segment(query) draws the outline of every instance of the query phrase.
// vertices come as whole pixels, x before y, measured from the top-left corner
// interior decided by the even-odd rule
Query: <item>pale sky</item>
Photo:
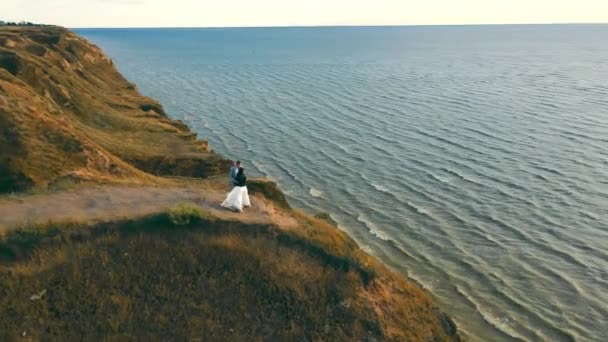
[[[0,0],[0,20],[11,21],[30,21],[39,23],[54,24],[73,28],[78,27],[217,27],[240,26],[302,26],[325,25],[403,25],[545,23],[608,23],[608,0],[212,0]]]

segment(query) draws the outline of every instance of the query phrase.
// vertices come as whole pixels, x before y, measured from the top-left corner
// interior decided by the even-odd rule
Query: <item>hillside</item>
[[[198,140],[184,123],[169,119],[159,103],[140,94],[134,85],[126,81],[117,71],[112,62],[98,48],[71,32],[59,27],[1,27],[0,35],[0,192],[20,191],[32,187],[44,188],[62,179],[104,181],[152,182],[150,175],[139,171],[160,175],[176,175],[206,177],[224,169],[225,161],[219,156],[210,152],[206,141]]]
[[[9,193],[0,197],[0,340],[196,340],[249,341],[253,340],[346,341],[460,341],[453,322],[437,308],[429,294],[362,251],[355,242],[329,221],[291,209],[276,185],[266,180],[251,180],[252,206],[240,214],[224,210],[219,205],[226,192],[226,159],[210,150],[206,142],[198,139],[183,123],[169,119],[159,103],[138,93],[135,86],[125,80],[98,48],[69,31],[59,27],[0,27],[0,192]]]

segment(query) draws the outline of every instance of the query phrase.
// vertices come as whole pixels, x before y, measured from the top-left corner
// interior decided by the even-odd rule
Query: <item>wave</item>
[[[261,162],[254,160],[251,161],[251,162],[254,167],[261,173],[266,177],[269,178],[271,177],[270,174],[267,169],[267,166]],[[271,180],[273,180],[272,178]]]
[[[539,165],[534,165],[535,168],[542,171],[563,177],[565,177],[565,175],[558,170],[551,168]]]
[[[480,307],[480,305],[476,300],[460,287],[461,286],[456,285],[455,288],[456,292],[461,296],[466,299],[467,302],[474,306],[476,311],[482,316],[483,320],[489,324],[503,334],[507,335],[511,339],[522,340],[522,336],[520,336],[516,330],[512,327],[511,322],[511,318],[507,316],[499,316],[492,314]]]
[[[315,188],[311,187],[309,190],[309,194],[313,197],[318,198],[322,198],[324,193],[322,193],[324,192]]]
[[[370,184],[373,188],[377,190],[385,193],[392,194],[392,192],[387,188],[381,185],[379,185],[375,183],[371,182]]]
[[[294,181],[295,181],[298,185],[303,186],[306,184],[293,172],[292,172],[290,168],[285,166],[279,160],[276,165],[280,170],[286,174]]]
[[[406,202],[408,206],[414,209],[419,213],[427,216],[432,218],[431,213],[432,215],[432,212],[430,208],[419,206],[408,201],[409,202]]]
[[[480,214],[479,217],[489,223],[511,232],[518,237],[518,241],[525,242],[535,247],[537,251],[545,252],[559,258],[563,261],[577,266],[581,270],[587,270],[588,266],[576,257],[568,253],[563,250],[553,246],[553,244],[543,239],[537,237],[533,237],[526,233],[524,231],[505,222],[492,215]]]
[[[479,186],[486,187],[481,183],[478,178],[472,177],[468,175],[452,169],[444,167],[440,168],[446,172],[451,174],[461,179],[470,183],[472,183]]]
[[[449,183],[453,182],[456,178],[447,176],[440,176],[433,173],[430,173],[431,177],[443,183]]]
[[[363,215],[358,215],[357,220],[365,225],[370,233],[376,237],[384,241],[391,241],[387,236],[383,234],[379,228],[377,227],[375,223],[371,222],[368,218]]]
[[[477,296],[496,296],[494,287],[484,282],[502,283],[497,278],[515,274],[519,268],[527,268],[538,282],[550,279],[564,295],[554,303],[587,323],[591,321],[571,303],[576,301],[589,308],[593,296],[605,296],[606,273],[595,273],[595,280],[588,273],[606,270],[608,257],[599,241],[607,235],[602,226],[607,183],[603,171],[608,164],[602,143],[607,143],[608,122],[598,113],[608,89],[601,77],[589,77],[582,84],[565,69],[558,74],[553,72],[559,60],[534,64],[544,70],[532,70],[513,61],[503,65],[519,72],[488,71],[487,77],[471,77],[475,63],[486,62],[479,58],[454,65],[448,74],[436,56],[415,60],[385,62],[380,50],[371,55],[341,55],[341,50],[319,52],[333,60],[322,64],[314,53],[289,57],[277,64],[230,55],[223,63],[209,62],[201,72],[170,64],[179,58],[150,58],[159,55],[135,42],[123,45],[128,52],[128,74],[146,90],[166,104],[168,113],[175,113],[199,130],[200,137],[210,139],[212,147],[227,156],[245,152],[255,168],[268,177],[276,176],[288,187],[285,192],[306,207],[318,206],[319,199],[331,193],[336,203],[326,203],[358,220],[376,238],[402,246],[407,245],[413,259],[393,251],[396,262],[406,261],[425,269],[432,260],[437,269],[461,268],[472,274],[466,281],[453,276],[447,281],[427,284],[429,289],[440,293],[475,277],[467,291]],[[479,306],[482,319],[475,320],[468,327],[488,323],[516,333],[526,318],[496,314],[502,308]],[[474,242],[506,252],[521,252],[524,260],[491,262],[465,250]],[[582,69],[603,59],[580,54]],[[389,184],[382,180],[393,168],[404,172]],[[536,265],[530,255],[539,255],[551,261],[551,266]],[[529,310],[538,304],[519,295],[515,299]],[[529,322],[530,330],[552,329],[536,320]],[[186,58],[179,49],[167,49],[175,57]],[[467,266],[451,261],[464,255]],[[571,101],[578,94],[584,95],[581,104]],[[374,224],[374,220],[388,224],[384,230]],[[512,285],[518,280],[505,278],[505,282]],[[214,113],[196,117],[191,113]],[[496,274],[496,278],[475,274]],[[535,340],[540,336],[524,332]],[[142,62],[133,64],[133,55]],[[436,220],[429,225],[428,216]]]
[[[418,283],[425,289],[432,292],[437,288],[439,284],[439,280],[437,279],[423,280],[419,277],[417,277],[411,273],[409,271],[408,273],[408,277],[414,280]]]

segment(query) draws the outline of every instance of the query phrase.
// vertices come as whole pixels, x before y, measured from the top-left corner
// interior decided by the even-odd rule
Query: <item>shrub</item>
[[[176,226],[183,226],[199,222],[204,219],[208,218],[207,213],[203,211],[200,207],[190,203],[184,203],[186,204],[181,204],[168,210],[166,214],[170,222],[171,223]]]

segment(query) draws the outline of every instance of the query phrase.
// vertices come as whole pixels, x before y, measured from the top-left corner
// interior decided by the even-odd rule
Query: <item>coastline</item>
[[[183,119],[222,154],[257,162],[292,196],[312,205],[314,211],[342,212],[353,218],[345,227],[360,245],[418,279],[439,295],[441,306],[478,340],[502,340],[495,327],[526,340],[590,339],[603,333],[604,304],[585,293],[604,293],[602,280],[587,281],[583,275],[605,259],[602,244],[592,236],[601,232],[602,207],[591,205],[602,203],[601,179],[593,179],[591,167],[601,167],[599,143],[581,145],[582,136],[601,138],[588,124],[603,122],[591,106],[580,109],[581,119],[569,116],[575,97],[552,96],[559,93],[582,94],[567,83],[556,82],[551,70],[577,59],[586,64],[576,68],[590,76],[607,50],[601,48],[590,54],[576,54],[573,47],[590,46],[585,38],[600,33],[598,29],[563,27],[564,38],[547,46],[542,38],[554,36],[554,27],[521,29],[529,33],[498,47],[487,31],[431,30],[415,35],[426,42],[408,44],[408,32],[376,34],[374,40],[351,41],[366,32],[344,30],[340,35],[330,29],[324,37],[305,30],[275,34],[284,37],[260,48],[255,36],[264,39],[268,33],[239,31],[238,49],[217,53],[235,33],[162,31],[117,34],[100,31],[86,36],[107,50],[128,77],[136,81],[144,93],[162,101],[175,118]],[[551,157],[561,145],[595,152],[592,158],[564,152],[565,164]],[[398,248],[375,238],[357,218],[361,214],[385,237],[397,242]],[[389,50],[375,49],[377,40],[400,42],[409,49]],[[464,68],[441,64],[445,56],[431,51],[453,52]],[[575,132],[551,120],[557,115],[582,124]],[[192,49],[192,41],[213,41],[212,49]],[[517,70],[499,61],[515,53]],[[164,37],[153,44],[139,43],[140,38],[157,36],[157,32]],[[601,101],[601,79],[587,78],[591,85],[599,86],[595,100]],[[491,28],[498,37],[511,37],[511,29]],[[544,123],[553,122],[564,134],[561,139]],[[594,185],[595,193],[576,191],[578,185]],[[390,176],[394,167],[402,168],[403,176],[397,181]],[[532,145],[528,142],[558,139],[560,144]],[[324,198],[310,197],[310,187],[324,191]],[[533,42],[538,55],[519,53]],[[578,198],[561,195],[562,186],[573,190]],[[586,267],[559,252],[570,250]],[[594,312],[573,304],[580,300],[595,308]],[[238,55],[249,46],[255,46],[255,55]],[[489,87],[479,80],[497,80],[499,88]],[[463,46],[450,44],[453,38],[462,34]],[[553,170],[576,175],[579,168],[581,177],[562,177]],[[487,101],[470,95],[475,91],[488,95]],[[528,69],[523,61],[533,61],[540,69]],[[162,58],[152,58],[160,47],[167,54]],[[535,101],[540,93],[556,101]],[[570,79],[577,80],[577,74],[563,70]],[[294,37],[303,38],[306,44],[294,44]],[[331,66],[321,63],[331,58],[337,62]],[[478,58],[485,62],[483,70],[477,67]],[[448,73],[454,82],[441,82]],[[307,46],[311,54],[303,54],[300,47]],[[235,117],[242,118],[243,126],[233,122]],[[594,216],[578,215],[579,209]],[[468,41],[480,50],[468,49]],[[538,147],[546,158],[534,153]],[[323,43],[335,39],[336,46]],[[280,168],[288,168],[294,179]],[[427,56],[417,64],[419,54]],[[292,204],[305,209],[301,201]]]
[[[96,47],[74,34],[56,27],[4,31],[7,36],[0,38],[0,89],[8,93],[8,100],[0,101],[0,111],[7,115],[6,132],[0,139],[14,142],[11,150],[3,152],[2,181],[5,192],[22,192],[34,189],[51,189],[51,193],[63,194],[68,189],[85,189],[94,186],[107,187],[113,194],[115,183],[138,187],[149,185],[160,188],[181,183],[186,187],[190,178],[201,178],[201,182],[192,181],[191,185],[201,185],[210,193],[222,189],[221,179],[227,160],[212,151],[206,141],[200,140],[183,122],[170,119],[159,102],[139,95],[136,86],[128,82],[116,71],[112,61]],[[332,226],[288,208],[282,192],[270,181],[252,182],[252,192],[266,207],[260,217],[269,217],[272,233],[266,237],[272,241],[278,236],[280,244],[298,246],[306,253],[312,253],[311,268],[320,259],[338,275],[343,273],[346,288],[356,287],[357,307],[345,307],[360,316],[363,308],[372,308],[380,318],[365,317],[379,327],[357,333],[397,338],[401,336],[434,336],[443,340],[460,340],[453,322],[436,308],[421,290],[413,287],[360,250],[354,241]],[[225,218],[223,214],[210,207],[208,212],[186,209],[187,227],[213,226],[217,223],[239,225],[238,217]],[[14,258],[10,263],[36,264],[27,253],[21,254],[23,241],[12,239],[25,231],[23,227],[4,233],[3,251]],[[44,248],[57,236],[73,236],[61,226],[37,226],[36,244]],[[91,238],[88,231],[91,224],[77,221],[69,226],[86,240]],[[293,217],[297,225],[304,224],[309,231],[301,232],[281,221],[280,215]],[[24,96],[30,97],[37,108],[29,112],[22,107]],[[45,159],[37,159],[40,152],[56,157],[54,164],[43,166]],[[117,226],[116,234],[124,234],[121,227],[133,224],[111,219],[109,224]],[[90,114],[90,108],[107,111],[102,122]],[[14,110],[24,110],[24,119],[12,121]],[[106,223],[96,223],[91,226],[99,225],[101,232],[107,233]],[[29,202],[29,195],[20,195],[16,201]],[[107,94],[97,93],[95,87],[111,90]],[[401,299],[404,294],[413,295],[416,301]],[[160,222],[164,225],[178,225],[181,221]],[[410,317],[407,307],[421,317]],[[401,330],[406,326],[415,327],[414,332]],[[9,197],[4,204],[13,205],[14,201]],[[44,122],[44,127],[34,126],[34,122]],[[235,234],[242,234],[241,228],[234,228]],[[35,130],[53,132],[39,135]],[[414,323],[421,318],[432,321]],[[137,224],[151,225],[145,220]],[[151,147],[147,142],[159,142]],[[278,219],[272,213],[280,213]],[[111,89],[121,90],[114,94]],[[382,298],[388,293],[391,298]],[[34,196],[45,197],[44,193]]]
[[[344,49],[352,48],[349,37],[367,33],[357,30],[328,30],[325,36],[310,33],[318,30],[287,31],[280,40],[256,50],[256,55],[237,57],[238,49],[219,54],[235,62],[225,63],[200,50],[202,59],[190,60],[189,42],[208,38],[222,47],[226,33],[163,31],[172,40],[160,39],[155,45],[139,44],[139,37],[154,37],[157,31],[148,34],[124,32],[124,37],[102,31],[86,35],[110,54],[129,78],[136,81],[143,92],[163,101],[174,117],[184,120],[224,155],[252,155],[283,187],[288,195],[300,198],[318,211],[345,212],[373,223],[384,237],[398,241],[399,250],[379,241],[361,223],[347,221],[364,248],[368,240],[379,255],[420,279],[439,295],[468,331],[477,332],[484,340],[494,336],[494,325],[524,339],[558,339],[569,334],[577,339],[593,339],[598,330],[603,337],[602,315],[606,306],[586,294],[604,292],[601,280],[587,281],[580,273],[605,259],[596,233],[602,234],[601,216],[602,180],[589,178],[601,164],[600,142],[581,145],[581,139],[600,139],[604,135],[594,123],[604,122],[592,105],[581,107],[579,119],[569,110],[582,90],[560,82],[551,70],[560,65],[564,76],[575,81],[583,72],[596,93],[585,92],[587,98],[601,102],[601,80],[593,77],[606,49],[584,50],[604,34],[598,27],[520,27],[521,36],[512,41],[512,28],[487,28],[510,44],[496,46],[482,27],[465,32],[449,28],[418,31],[428,45],[408,44],[408,30],[377,33],[373,41],[360,40],[355,54],[343,55]],[[378,49],[377,41],[401,41],[410,51],[427,56],[424,63],[416,63],[409,52]],[[464,62],[461,69],[441,64],[444,58],[429,51],[449,51]],[[516,51],[524,52],[533,41],[537,54],[518,53],[513,63],[524,73],[511,73],[511,64],[499,63]],[[562,145],[593,154],[564,153],[563,159],[549,158]],[[232,130],[225,124],[235,115],[242,116],[248,128]],[[405,173],[398,185],[384,169],[400,165]],[[321,63],[333,56],[340,68],[333,73]],[[242,30],[237,40],[248,46],[248,37],[262,32]],[[532,140],[550,144],[538,146],[546,159],[527,148]],[[574,124],[588,122],[573,129],[550,120],[558,116]],[[324,198],[310,198],[308,185],[325,191]],[[560,138],[542,123],[551,121],[565,134]],[[581,300],[598,311],[579,310],[575,300]],[[168,58],[152,59],[159,47],[164,47]],[[483,86],[479,79],[496,80],[498,88]],[[487,94],[487,101],[469,96],[473,90]],[[575,197],[562,196],[561,186],[574,190]],[[463,49],[449,44],[463,34]],[[337,42],[331,51],[324,49],[326,38]],[[561,32],[563,37],[551,44],[544,40]],[[295,180],[274,165],[288,166]],[[357,163],[362,156],[374,161],[370,166]],[[313,54],[303,54],[298,45],[313,48]],[[439,82],[448,70],[454,82]],[[336,164],[353,171],[347,174],[334,170]],[[282,60],[272,59],[279,51],[289,51]],[[293,37],[304,38],[307,44],[291,44]],[[403,123],[380,131],[387,121]],[[575,70],[567,68],[573,59],[581,62]],[[354,76],[367,80],[367,84],[352,83]],[[384,86],[373,81],[377,79],[394,80]],[[594,185],[585,193],[576,186]],[[173,62],[182,55],[184,68]],[[350,69],[351,62],[368,62]],[[542,306],[529,299],[544,298]],[[528,70],[526,60],[539,67]],[[551,268],[537,259],[551,260]],[[435,89],[449,90],[449,94],[438,94]],[[486,68],[476,68],[480,57]],[[569,251],[576,261],[558,251]],[[554,100],[538,101],[541,94]],[[377,148],[390,151],[384,158]],[[471,52],[468,42],[480,48]],[[344,134],[332,128],[347,127]],[[565,277],[552,280],[556,272]],[[571,234],[574,226],[582,235]],[[507,133],[500,129],[505,125],[511,128]],[[378,55],[377,64],[369,55]],[[518,282],[524,274],[528,282]]]

